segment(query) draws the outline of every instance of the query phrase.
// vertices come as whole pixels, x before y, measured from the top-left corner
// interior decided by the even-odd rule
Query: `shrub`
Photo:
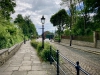
[[[31,44],[35,49],[37,49],[38,42],[34,40],[33,41],[32,39]]]
[[[49,61],[50,57],[50,49],[43,49],[41,53],[41,57],[43,61]]]
[[[47,61],[49,61],[50,57],[49,59],[50,53],[50,43],[46,42],[45,44],[44,42],[44,48],[41,52],[40,54],[42,59],[42,60]]]
[[[37,53],[40,57],[40,53],[43,49],[42,48],[42,43],[41,42],[37,42],[37,41],[33,39],[31,42],[31,44],[37,51]]]
[[[42,60],[45,61],[50,61],[50,45],[48,46],[42,50],[41,55]],[[56,53],[54,50],[55,50],[57,49],[54,49],[53,51],[52,49],[52,55],[56,61]]]
[[[59,38],[54,38],[54,41],[58,42],[59,40]]]
[[[21,42],[23,39],[22,35],[23,37],[23,35],[21,30],[16,27],[15,26],[14,24],[7,22],[9,21],[3,21],[5,22],[1,21],[0,22],[0,49],[9,48],[15,44]]]
[[[40,56],[41,60],[45,61],[49,61],[50,59],[50,43],[46,42],[44,44],[44,50],[42,47],[42,43],[40,42],[36,42],[34,39],[33,41],[32,39],[31,44],[37,51],[37,54]],[[52,51],[52,55],[55,56],[56,56],[56,55],[55,51]],[[35,47],[37,44],[37,48]]]
[[[37,49],[38,53],[39,53],[43,50],[42,45],[42,43],[40,42],[38,42]]]

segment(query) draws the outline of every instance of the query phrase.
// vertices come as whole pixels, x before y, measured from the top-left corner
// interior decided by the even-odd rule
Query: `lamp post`
[[[42,48],[44,48],[44,27],[45,19],[43,15],[41,19],[42,27]]]

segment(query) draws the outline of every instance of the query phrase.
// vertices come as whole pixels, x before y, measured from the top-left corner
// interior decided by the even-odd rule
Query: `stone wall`
[[[71,43],[70,42],[70,40],[68,39],[61,39],[61,42],[67,44]]]
[[[84,41],[72,40],[72,44],[74,45],[78,45],[91,47],[100,48],[100,36],[100,32],[93,32],[93,42],[86,42]],[[61,42],[69,44],[70,43],[70,39],[66,39],[62,37],[62,38]],[[97,35],[98,33],[99,35]]]
[[[72,39],[72,44],[83,46],[94,47],[95,47],[94,43],[90,42],[81,41],[73,40]]]
[[[86,42],[82,41],[72,40],[72,44],[75,45],[86,46],[91,47],[95,47],[94,43],[90,42]],[[70,40],[68,39],[62,39],[61,42],[69,44],[70,42]]]
[[[100,48],[100,40],[97,40],[97,48]]]
[[[0,67],[2,65],[11,57],[17,52],[22,44],[23,43],[18,43],[20,44],[17,44],[10,48],[6,49],[4,49],[0,50]]]

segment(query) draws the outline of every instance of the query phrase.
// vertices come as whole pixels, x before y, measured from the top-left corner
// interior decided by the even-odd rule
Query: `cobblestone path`
[[[97,63],[95,61],[91,61],[90,59],[86,58],[86,56],[84,57],[84,55],[81,55],[81,53],[79,54],[76,52],[73,51],[74,49],[72,50],[69,48],[55,43],[52,43],[60,51],[60,53],[62,53],[66,57],[68,58],[75,63],[78,61],[80,62],[80,65],[84,69],[91,74],[90,75],[100,75],[100,64],[99,63]],[[69,68],[69,70],[75,75],[76,72],[75,72],[76,71],[74,67],[67,63],[62,62],[62,60],[61,60],[62,65],[66,66],[67,68]],[[89,55],[87,55],[88,57]],[[98,60],[96,60],[97,62]],[[85,55],[86,55],[86,54]],[[91,58],[92,59],[92,58]],[[84,75],[85,75],[85,74]]]

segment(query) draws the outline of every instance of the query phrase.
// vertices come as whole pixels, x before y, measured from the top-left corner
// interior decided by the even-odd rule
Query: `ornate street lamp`
[[[41,19],[42,27],[42,48],[44,48],[44,25],[45,21],[44,14]]]

